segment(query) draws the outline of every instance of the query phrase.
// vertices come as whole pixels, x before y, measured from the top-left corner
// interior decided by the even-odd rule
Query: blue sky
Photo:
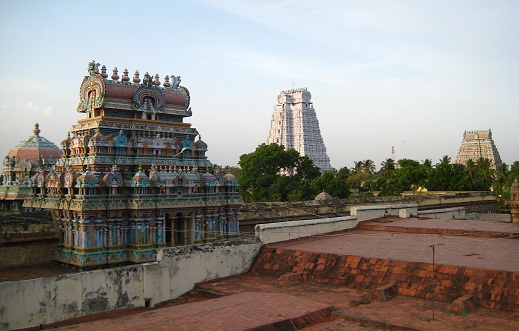
[[[186,119],[196,127],[209,147],[208,155],[213,164],[236,165],[241,154],[249,153],[266,140],[270,120],[278,91],[306,86],[311,93],[321,130],[333,168],[352,167],[354,161],[373,159],[377,166],[391,155],[391,146],[395,146],[397,158],[430,159],[435,163],[444,155],[455,158],[465,130],[492,129],[494,140],[504,162],[511,163],[519,158],[519,1],[152,1],[0,1],[0,154],[3,158],[11,147],[30,136],[35,122],[40,123],[41,135],[59,145],[72,125],[85,115],[76,112],[81,81],[87,73],[87,63],[92,59],[112,69],[157,73],[162,77],[173,74],[182,76],[182,85],[190,89],[193,117]]]

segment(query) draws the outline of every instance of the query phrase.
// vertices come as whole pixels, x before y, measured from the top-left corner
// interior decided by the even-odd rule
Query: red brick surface
[[[392,232],[357,230],[334,235],[282,243],[265,247],[258,257],[249,274],[235,276],[198,284],[193,293],[158,308],[139,312],[113,312],[98,316],[86,316],[91,322],[67,326],[60,329],[95,330],[101,329],[116,330],[291,330],[295,327],[313,331],[329,331],[348,330],[359,331],[379,329],[390,330],[519,330],[519,258],[519,240],[515,240],[518,226],[491,222],[416,220],[391,220],[383,225],[393,224]],[[371,289],[395,283],[400,295],[388,301],[368,300]],[[473,302],[459,297],[472,295],[482,307],[465,316],[454,313],[449,308],[458,297],[467,306]],[[421,234],[422,228],[442,228],[435,234]],[[435,266],[433,279],[432,250],[430,245],[435,245]],[[287,274],[285,286],[279,286],[280,277]],[[481,232],[505,234],[502,239]],[[331,317],[326,317],[331,306],[336,309]],[[219,295],[228,297],[215,300],[203,301]],[[405,233],[399,232],[399,228],[406,228]]]
[[[415,218],[404,219],[396,218],[386,218],[359,223],[357,229],[361,230],[369,230],[393,232],[411,233],[432,234],[452,235],[491,238],[507,238],[519,236],[519,228],[517,224],[509,223],[484,221],[464,220],[419,219]]]
[[[332,317],[336,319],[303,328],[306,330],[372,330],[378,328],[386,330],[472,330],[476,331],[505,330],[515,330],[519,329],[518,313],[494,309],[480,308],[465,317],[448,311],[449,302],[435,302],[435,322],[432,324],[433,305],[432,301],[414,297],[404,296],[397,296],[388,301],[381,301],[375,300],[354,306],[350,305],[352,301],[362,302],[364,297],[370,294],[368,290],[353,289],[338,285],[331,285],[307,282],[283,287],[277,286],[277,278],[248,274],[200,284],[196,287],[201,291],[212,291],[224,294],[233,294],[251,290],[266,293],[278,292],[332,305],[336,309]]]
[[[135,313],[131,315],[113,317],[109,319],[102,319],[61,327],[55,330],[163,330],[191,331],[196,330],[220,331],[247,330],[295,330],[327,318],[334,308],[330,305],[321,303],[281,293],[242,292],[242,293],[215,299]]]
[[[478,306],[477,302],[473,296],[471,295],[465,295],[455,300],[449,305],[448,310],[451,312],[462,315],[467,315],[469,314],[478,308]]]

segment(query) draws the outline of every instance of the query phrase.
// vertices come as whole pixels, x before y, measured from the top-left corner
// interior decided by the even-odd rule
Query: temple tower
[[[494,143],[491,130],[468,131],[464,131],[463,140],[459,149],[455,163],[466,165],[468,160],[472,160],[476,162],[481,158],[489,159],[492,163],[491,168],[495,170],[501,166],[502,162],[498,151]]]
[[[283,146],[287,149],[295,149],[302,155],[307,155],[322,172],[334,170],[331,166],[321,134],[318,121],[315,110],[311,101],[311,93],[305,88],[281,91],[277,99],[277,104],[274,109],[271,121],[267,140],[267,144],[276,143]]]
[[[206,156],[208,145],[202,141],[199,132],[186,121],[192,114],[189,90],[180,84],[180,76],[165,75],[162,84],[157,73],[153,76],[146,72],[141,79],[137,70],[131,78],[127,69],[123,69],[121,78],[116,66],[109,78],[106,68],[92,61],[80,87],[78,111],[86,116],[71,127],[57,155],[63,154],[51,167],[38,166],[34,175],[26,183],[32,188],[31,195],[24,200],[23,207],[30,209],[50,209],[59,225],[59,246],[55,253],[55,261],[82,267],[91,267],[125,263],[137,263],[154,261],[158,250],[162,247],[203,243],[237,238],[239,232],[238,209],[242,201],[237,189],[237,179],[230,173],[223,173],[219,167],[210,172],[212,165]]]

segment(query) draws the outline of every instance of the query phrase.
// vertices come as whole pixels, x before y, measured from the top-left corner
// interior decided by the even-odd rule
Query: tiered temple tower
[[[305,88],[284,91],[281,91],[277,99],[277,104],[274,109],[271,121],[267,140],[267,144],[276,143],[283,146],[287,149],[296,149],[301,155],[305,155],[313,160],[315,166],[319,167],[321,172],[334,170],[331,166],[321,134],[318,121],[315,110],[311,101],[311,93]]]
[[[500,167],[502,163],[499,153],[494,143],[491,130],[468,131],[465,131],[463,135],[463,140],[459,149],[455,163],[466,165],[468,160],[472,160],[476,162],[481,158],[489,159],[492,163],[492,169],[496,169]]]
[[[63,155],[51,169],[42,168],[28,181],[34,193],[24,201],[24,208],[50,209],[59,223],[60,245],[54,257],[57,261],[83,267],[129,262],[137,263],[155,260],[157,249],[165,246],[184,245],[208,242],[236,237],[239,232],[238,209],[242,201],[236,189],[238,181],[231,173],[223,174],[217,168],[212,175],[207,169],[212,165],[206,157],[207,145],[201,139],[197,130],[183,120],[191,115],[189,90],[180,85],[180,77],[165,75],[162,87],[157,73],[152,78],[147,72],[141,81],[137,70],[131,82],[126,68],[120,80],[116,67],[109,79],[104,65],[100,70],[94,61],[88,65],[89,75],[85,77],[80,88],[80,99],[77,111],[86,114],[86,118],[78,121],[61,144]]]

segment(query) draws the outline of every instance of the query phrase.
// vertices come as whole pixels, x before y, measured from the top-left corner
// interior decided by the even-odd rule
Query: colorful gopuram
[[[33,194],[24,201],[24,208],[51,209],[59,225],[60,245],[55,254],[55,260],[80,267],[89,267],[122,263],[141,263],[155,260],[157,249],[167,246],[196,244],[236,238],[239,233],[238,208],[243,203],[237,190],[237,179],[230,173],[224,174],[217,168],[210,172],[213,167],[206,156],[207,144],[202,141],[197,130],[183,120],[192,115],[189,90],[180,85],[180,77],[166,75],[162,84],[157,73],[152,77],[146,72],[141,80],[137,70],[131,79],[126,68],[120,78],[116,67],[109,78],[105,66],[100,67],[93,61],[88,64],[88,74],[80,86],[80,99],[77,111],[87,115],[70,129],[67,138],[61,144],[63,155],[51,169],[41,168],[29,181]]]

